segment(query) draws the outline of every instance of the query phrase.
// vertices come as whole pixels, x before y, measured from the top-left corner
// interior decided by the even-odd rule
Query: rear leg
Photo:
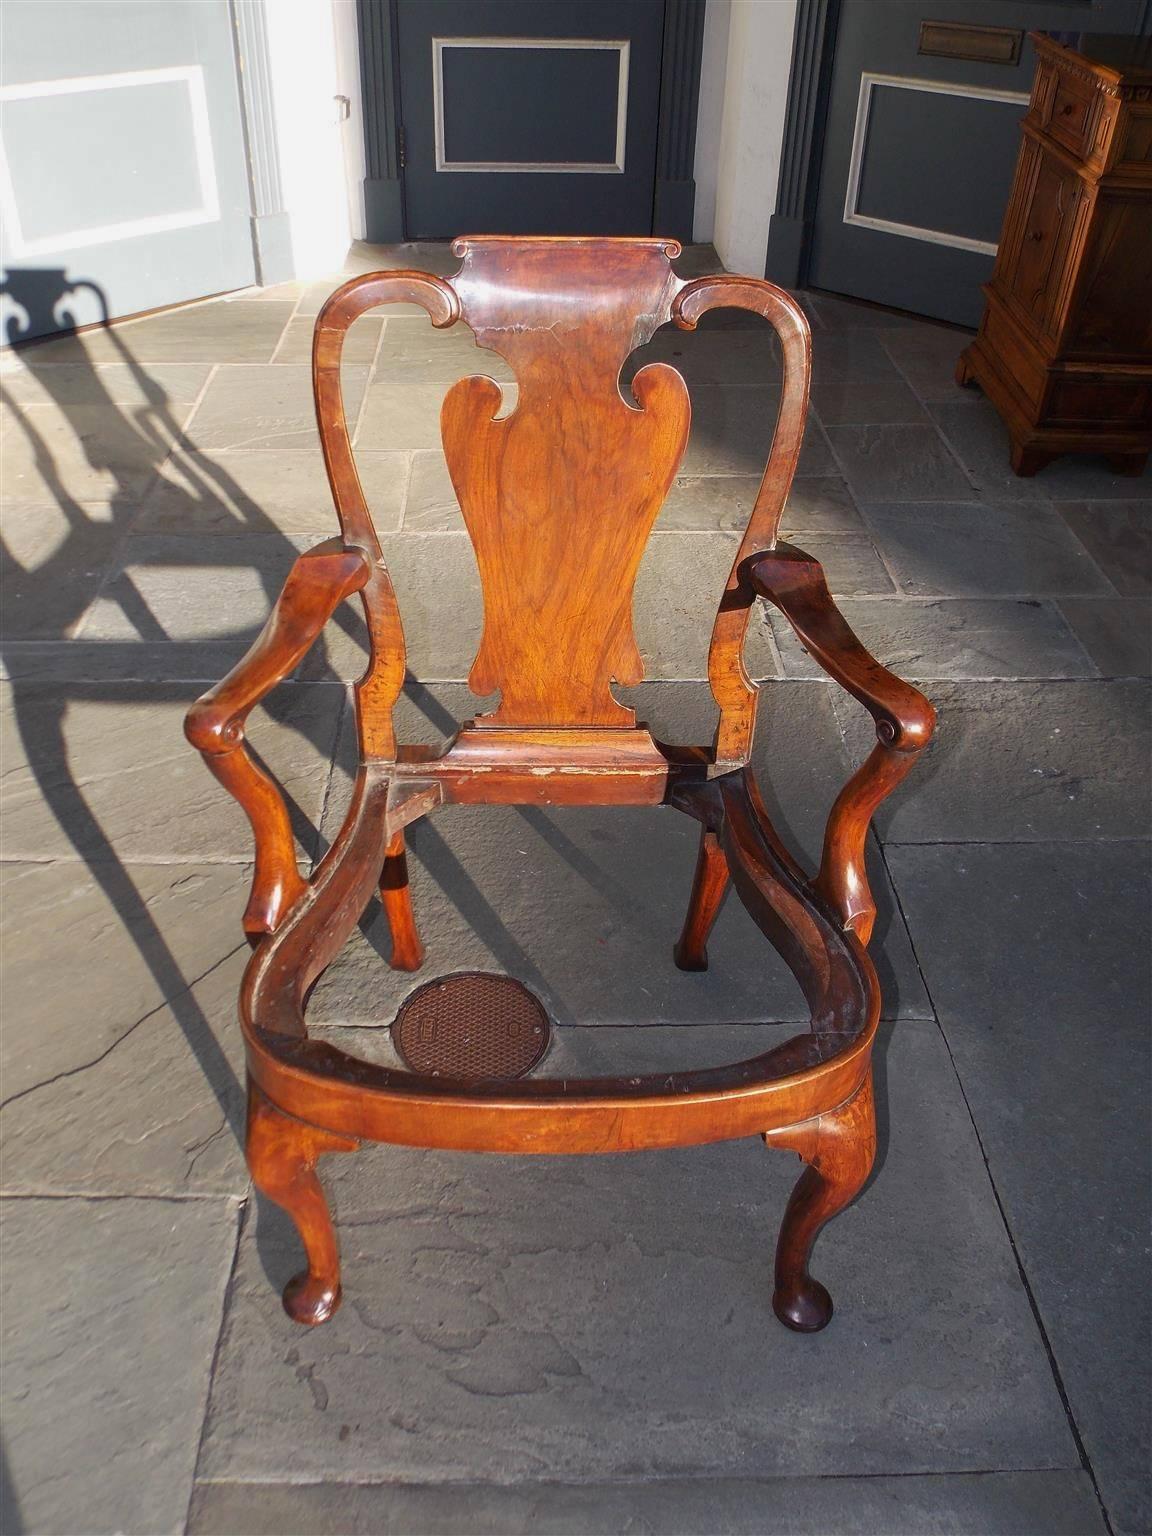
[[[716,834],[705,828],[701,834],[698,857],[684,927],[674,950],[674,962],[680,969],[688,971],[704,971],[708,966],[706,943],[719,911],[730,882],[727,860]]]
[[[405,845],[404,831],[396,832],[388,843],[379,886],[380,897],[389,925],[392,942],[391,967],[398,970],[417,971],[424,961],[424,949],[419,937],[412,905]]]

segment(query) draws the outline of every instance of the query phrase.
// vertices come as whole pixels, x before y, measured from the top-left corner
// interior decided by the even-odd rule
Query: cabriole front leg
[[[795,1149],[808,1164],[791,1195],[782,1224],[776,1252],[773,1308],[780,1321],[794,1331],[815,1332],[825,1327],[833,1314],[833,1302],[826,1288],[808,1272],[814,1243],[825,1225],[857,1196],[869,1176],[875,1158],[876,1136],[871,1067],[851,1100],[807,1125],[768,1133],[764,1138],[767,1145]]]
[[[305,1325],[317,1325],[329,1319],[339,1306],[341,1296],[339,1248],[328,1204],[316,1172],[316,1163],[322,1153],[358,1150],[357,1140],[315,1127],[288,1116],[250,1079],[246,1147],[248,1166],[257,1189],[289,1214],[295,1225],[306,1250],[307,1268],[289,1281],[283,1293],[283,1306],[292,1320]]]

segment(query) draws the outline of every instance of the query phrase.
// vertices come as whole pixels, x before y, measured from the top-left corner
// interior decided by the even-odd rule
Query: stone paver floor
[[[826,1334],[800,1339],[777,1327],[768,1308],[771,1249],[796,1162],[750,1142],[617,1159],[504,1160],[375,1148],[328,1164],[346,1258],[344,1310],[310,1334],[283,1317],[275,1292],[299,1260],[287,1220],[252,1197],[239,1148],[242,1063],[234,1017],[249,844],[244,821],[181,738],[185,705],[239,657],[298,551],[335,531],[310,410],[310,320],[334,281],[222,299],[4,358],[3,786],[4,1532],[462,1532],[1133,1533],[1149,1530],[1147,1300],[1149,1023],[1147,913],[1149,603],[1152,598],[1152,487],[1087,458],[1063,460],[1029,481],[1008,474],[1004,434],[987,403],[951,382],[964,333],[819,295],[806,296],[816,341],[813,411],[785,533],[817,554],[864,641],[938,702],[941,730],[927,760],[879,818],[872,846],[887,1021],[877,1059],[882,1148],[876,1177],[816,1252],[839,1311]],[[804,1018],[795,986],[734,901],[721,917],[707,977],[679,974],[669,959],[695,857],[693,827],[658,811],[446,811],[411,836],[416,900],[435,970],[512,970],[543,994],[559,1026],[549,1070],[614,1071],[737,1059]],[[473,707],[464,681],[481,621],[474,564],[436,440],[439,398],[460,373],[505,369],[408,311],[358,321],[349,344],[346,382],[364,479],[401,597],[411,654],[403,732],[433,738]],[[693,439],[638,581],[637,629],[650,680],[635,692],[644,715],[677,740],[709,731],[706,630],[756,484],[778,383],[772,339],[756,319],[657,336],[646,353],[680,363],[694,391]],[[868,731],[773,618],[756,617],[747,657],[766,690],[757,760],[778,826],[811,860],[826,810]],[[253,726],[257,744],[290,792],[303,861],[315,859],[337,827],[350,784],[348,684],[363,664],[363,625],[352,605]],[[315,991],[310,1016],[332,1038],[387,1056],[386,1022],[414,980],[390,972],[381,919],[367,921]],[[354,251],[349,266],[454,264],[445,247]]]

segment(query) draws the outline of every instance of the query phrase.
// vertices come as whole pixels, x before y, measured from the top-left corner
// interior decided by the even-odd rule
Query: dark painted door
[[[1138,32],[1147,13],[1147,0],[1071,0],[1067,3],[1016,3],[1012,0],[882,0],[842,0],[830,92],[828,118],[808,280],[814,286],[960,323],[977,325],[983,308],[980,287],[990,276],[1019,146],[1019,122],[1027,108],[1035,60],[1028,30]],[[1005,63],[940,55],[938,48],[1004,55]]]
[[[411,239],[448,237],[463,233],[642,235],[652,231],[664,0],[397,0],[406,235]]]

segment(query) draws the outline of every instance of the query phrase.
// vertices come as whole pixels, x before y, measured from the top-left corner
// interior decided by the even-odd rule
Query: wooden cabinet
[[[1012,435],[1012,466],[1018,475],[1032,475],[1061,453],[1103,452],[1120,472],[1141,474],[1152,446],[1152,39],[1084,36],[1077,48],[1040,33],[1032,34],[1039,60],[1012,191],[978,337],[959,359],[957,382],[982,386]]]

